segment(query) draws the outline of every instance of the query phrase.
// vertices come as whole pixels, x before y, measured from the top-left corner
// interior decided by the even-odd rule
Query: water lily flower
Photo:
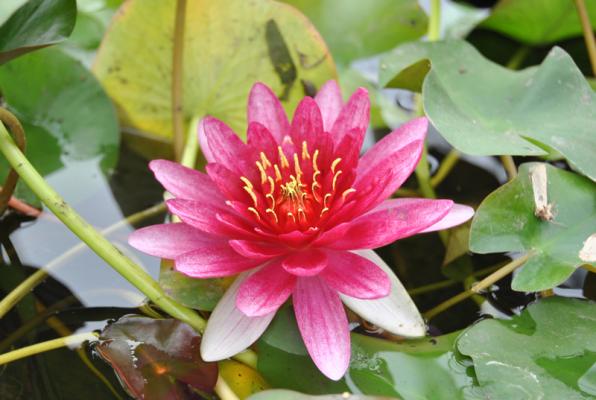
[[[291,298],[300,332],[310,356],[321,371],[330,379],[339,380],[347,369],[350,357],[349,327],[344,305],[365,319],[393,333],[408,337],[424,336],[426,329],[418,310],[393,272],[372,250],[411,235],[448,228],[468,220],[474,212],[471,208],[445,200],[418,198],[388,199],[409,176],[420,159],[428,123],[425,118],[415,119],[403,125],[378,142],[360,158],[360,151],[369,121],[369,101],[367,91],[360,87],[344,105],[338,84],[332,80],[323,86],[315,98],[305,97],[298,106],[290,123],[276,95],[261,82],[254,85],[249,95],[247,143],[243,142],[226,124],[212,117],[203,118],[199,128],[199,141],[207,161],[206,174],[166,160],[153,160],[149,165],[156,177],[174,198],[167,201],[167,206],[182,222],[145,227],[132,234],[130,244],[143,252],[174,261],[176,270],[196,279],[239,275],[211,314],[200,349],[205,360],[214,361],[230,357],[252,345],[268,326],[279,307]]]

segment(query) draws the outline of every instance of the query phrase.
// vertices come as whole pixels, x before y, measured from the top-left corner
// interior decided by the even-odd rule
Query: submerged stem
[[[186,307],[167,296],[156,281],[141,267],[123,254],[111,243],[90,225],[64,201],[62,197],[52,188],[48,184],[17,147],[4,126],[0,123],[0,150],[30,188],[53,213],[74,233],[121,275],[170,315],[188,324],[200,332],[204,330],[206,323],[194,310]]]
[[[0,123],[4,124],[7,128],[14,136],[16,142],[19,148],[23,152],[25,152],[26,144],[26,140],[24,130],[18,119],[6,109],[0,107]],[[0,190],[0,215],[2,215],[11,201],[13,192],[14,192],[19,176],[13,167],[11,168],[1,189]]]
[[[590,61],[592,69],[593,75],[596,75],[596,42],[588,13],[587,12],[586,5],[584,0],[575,0],[575,3],[582,27],[584,38]]]
[[[530,252],[508,263],[490,275],[471,287],[471,288],[441,303],[437,306],[424,313],[423,316],[428,320],[429,320],[446,310],[491,286],[496,282],[512,272],[521,266],[534,254]]]
[[[86,243],[80,242],[51,261],[43,268],[39,269],[28,277],[3,298],[0,302],[0,318],[7,314],[21,299],[29,293],[42,282],[43,282],[50,272],[87,247]],[[165,211],[165,204],[161,203],[141,211],[130,215],[124,219],[117,222],[106,228],[100,232],[100,235],[107,236],[122,227],[137,223],[145,219]]]
[[[87,332],[63,337],[38,343],[28,346],[0,355],[0,365],[8,363],[37,354],[64,347],[69,346],[78,346],[86,341],[93,341],[97,340],[98,336],[95,332]]]
[[[513,180],[517,175],[517,169],[514,161],[512,156],[508,155],[501,155],[500,158],[503,165],[507,173],[509,180]]]
[[[449,153],[445,157],[442,161],[435,175],[430,179],[430,183],[433,188],[437,187],[449,174],[455,166],[459,160],[460,154],[456,149],[451,149]]]

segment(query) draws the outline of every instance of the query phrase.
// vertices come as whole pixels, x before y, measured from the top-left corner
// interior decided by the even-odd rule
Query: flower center
[[[244,175],[240,179],[244,184],[243,188],[251,199],[252,205],[248,207],[248,211],[260,222],[267,225],[277,231],[306,230],[317,227],[323,219],[327,218],[332,207],[343,204],[347,196],[355,191],[352,187],[346,187],[352,182],[342,182],[341,158],[323,157],[319,149],[309,152],[307,141],[303,141],[300,153],[293,151],[291,156],[287,156],[282,146],[278,146],[276,154],[266,155],[264,151],[259,153],[259,159],[255,162],[260,178],[260,183],[252,182]]]

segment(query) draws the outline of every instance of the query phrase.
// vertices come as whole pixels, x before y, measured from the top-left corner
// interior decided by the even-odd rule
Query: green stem
[[[442,161],[435,175],[430,179],[430,183],[433,188],[437,187],[449,174],[455,166],[459,160],[460,154],[456,149],[452,149],[445,157]]]
[[[422,314],[428,321],[437,315],[457,304],[479,293],[507,275],[511,273],[516,269],[520,267],[531,257],[533,253],[529,252],[505,265],[467,290],[441,303],[437,306]]]
[[[184,118],[183,95],[183,66],[184,44],[185,19],[186,9],[186,0],[177,0],[175,17],[172,62],[171,94],[172,108],[173,137],[174,151],[176,160],[181,160],[184,146]]]
[[[527,46],[520,46],[512,56],[506,65],[507,68],[515,70],[519,69],[519,68],[521,64],[526,58],[529,53],[531,48]]]
[[[508,155],[501,155],[500,158],[504,168],[508,176],[509,180],[513,180],[517,175],[517,168],[514,161],[512,156]]]
[[[577,11],[580,18],[581,23],[585,42],[589,57],[592,69],[593,75],[596,75],[596,42],[590,20],[584,0],[575,0]]]
[[[92,332],[84,333],[67,336],[39,343],[25,347],[0,355],[0,365],[6,364],[23,358],[60,348],[68,346],[78,346],[86,341],[93,341],[97,340],[97,334]]]
[[[31,189],[52,212],[75,234],[122,276],[171,316],[188,324],[200,332],[204,330],[206,323],[196,312],[180,304],[167,296],[156,282],[145,270],[123,254],[111,243],[90,225],[64,201],[62,197],[51,187],[35,169],[15,144],[3,124],[0,124],[0,150],[12,166]]]
[[[189,128],[187,135],[186,142],[182,156],[180,162],[180,164],[189,168],[193,168],[195,167],[198,154],[198,125],[200,121],[200,117],[194,117],[191,122]]]
[[[430,5],[430,13],[429,18],[428,33],[427,33],[429,41],[436,41],[440,39],[441,15],[441,0],[431,0]]]
[[[408,290],[408,294],[411,296],[421,295],[426,293],[456,285],[462,282],[461,280],[452,280],[450,279],[414,288],[415,289]],[[492,266],[487,268],[479,270],[470,275],[470,277],[480,277],[491,273],[500,268],[500,266]]]
[[[7,314],[20,300],[34,289],[38,285],[45,280],[49,273],[69,259],[87,247],[86,243],[80,242],[51,261],[43,268],[39,269],[28,277],[0,301],[0,318]],[[124,219],[117,222],[101,231],[101,235],[106,236],[123,227],[137,223],[145,219],[165,211],[165,204],[161,203],[145,210],[132,214]]]

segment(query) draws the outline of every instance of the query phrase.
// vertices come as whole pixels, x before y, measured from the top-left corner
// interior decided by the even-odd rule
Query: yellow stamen
[[[284,153],[281,147],[282,146],[278,146],[279,160],[280,158],[281,167],[284,168],[289,168],[289,162]]]
[[[264,152],[260,152],[261,162],[264,167],[267,168],[273,165],[271,163],[268,159]]]
[[[282,181],[282,177],[281,173],[277,164],[275,164],[274,167],[276,177],[276,181],[280,182]]]
[[[342,159],[340,158],[338,158],[334,160],[331,165],[331,170],[334,175],[335,173],[335,169],[339,163],[340,163]]]
[[[263,166],[260,161],[256,161],[257,168],[259,169],[261,179],[261,183],[264,184],[267,180],[267,175]]]
[[[267,193],[266,198],[270,200],[271,203],[270,206],[273,210],[275,208],[276,204],[275,200],[272,194],[268,194]]]
[[[317,161],[319,153],[319,151],[318,149],[314,151],[313,158],[313,169],[315,172],[319,171],[318,164],[317,166]]]
[[[274,218],[275,222],[278,223],[279,221],[277,216],[274,210],[270,208],[268,208],[267,210],[266,208],[266,213],[271,214]]]
[[[297,153],[295,153],[294,156],[294,169],[299,179],[302,174],[302,171],[300,166],[299,159]]]
[[[270,176],[268,176],[268,180],[270,185],[270,190],[268,194],[268,195],[272,196],[275,190],[275,184],[272,177]]]
[[[307,218],[306,219],[306,215],[303,209],[301,208],[299,208],[298,211],[298,215],[299,221],[302,216],[302,220],[306,222]]]
[[[324,213],[329,211],[329,208],[328,207],[324,207],[321,211],[320,213],[320,217],[322,217]]]
[[[242,176],[240,178],[243,183],[245,183],[245,185],[251,189],[253,188],[253,186],[251,182],[246,177]]]
[[[331,197],[333,195],[330,193],[326,193],[328,194],[325,194],[323,201],[323,206],[328,209],[328,205],[327,203]]]
[[[304,160],[306,159],[310,159],[310,155],[308,151],[307,141],[303,141],[302,144],[302,159]]]
[[[345,200],[348,195],[356,191],[354,188],[348,188],[350,189],[346,189],[342,194],[342,199]]]
[[[295,217],[292,212],[288,212],[287,215],[287,217],[291,217],[294,223],[296,223],[296,221]]]
[[[342,174],[342,172],[341,170],[336,172],[333,178],[332,185],[332,189],[334,190],[336,189],[336,185],[338,177]]]
[[[261,218],[258,212],[255,208],[251,207],[248,207],[248,211],[249,211],[256,215],[257,219],[260,220]]]

